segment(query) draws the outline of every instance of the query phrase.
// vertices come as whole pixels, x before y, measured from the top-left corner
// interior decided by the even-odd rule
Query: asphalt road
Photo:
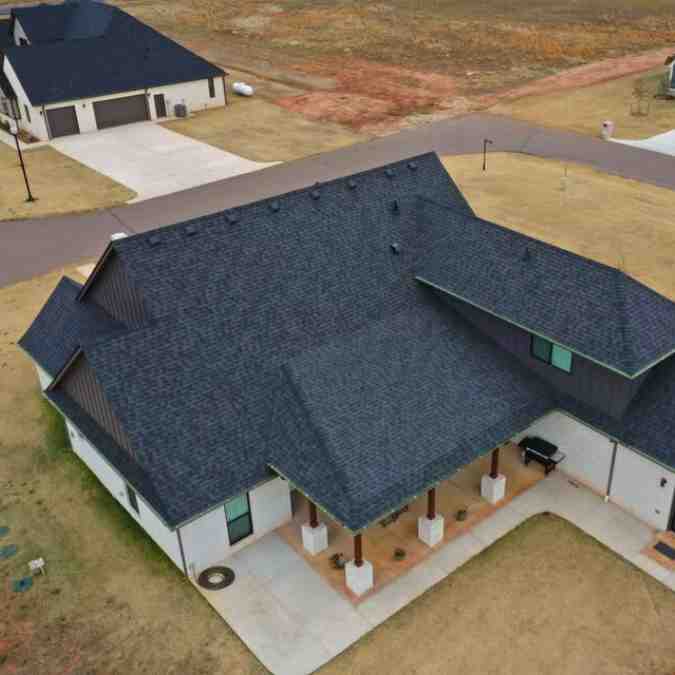
[[[465,154],[481,152],[483,138],[494,140],[490,151],[520,152],[541,157],[584,164],[606,172],[675,190],[675,158],[615,143],[567,132],[548,129],[512,119],[485,114],[475,114],[431,124],[335,151],[306,158],[134,204],[85,214],[19,221],[0,222],[0,287],[38,275],[85,258],[99,256],[112,233],[123,231],[132,234],[175,223],[339,177],[432,150],[440,154]]]

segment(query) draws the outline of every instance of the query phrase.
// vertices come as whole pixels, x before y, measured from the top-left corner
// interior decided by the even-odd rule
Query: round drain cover
[[[199,585],[210,590],[217,590],[225,588],[231,585],[235,579],[235,575],[233,570],[227,567],[221,566],[215,566],[206,569],[201,572],[198,578]]]

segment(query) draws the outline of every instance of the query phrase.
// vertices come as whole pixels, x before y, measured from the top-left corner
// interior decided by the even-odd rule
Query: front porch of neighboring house
[[[359,534],[353,535],[338,524],[297,491],[293,490],[293,520],[277,530],[278,534],[315,569],[321,577],[356,605],[408,571],[449,540],[470,529],[521,493],[544,478],[544,469],[536,463],[524,466],[518,445],[509,443],[466,466],[426,494],[419,496],[401,510],[386,516]]]

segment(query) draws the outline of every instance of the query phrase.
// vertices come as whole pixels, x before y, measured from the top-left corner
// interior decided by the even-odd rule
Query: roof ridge
[[[294,376],[292,369],[288,363],[283,363],[280,368],[283,380],[286,382],[293,396],[299,405],[299,408],[311,432],[318,440],[322,450],[324,450],[322,459],[326,460],[340,479],[341,486],[345,492],[349,492],[347,478],[344,470],[340,465],[336,463],[332,454],[328,449],[330,445],[324,433],[314,419],[314,415]],[[347,505],[348,517],[351,517],[351,501]]]
[[[317,182],[279,194],[272,195],[220,210],[213,213],[178,222],[171,225],[157,227],[147,231],[130,234],[126,237],[113,241],[112,246],[117,250],[122,251],[133,242],[146,239],[159,232],[166,234],[175,232],[190,225],[205,225],[212,224],[213,220],[231,213],[238,213],[246,209],[281,201],[287,198],[310,193],[317,189],[330,188],[340,184],[382,171],[397,166],[430,158],[434,158],[439,165],[445,170],[436,152],[428,151],[359,171],[355,173],[350,173],[321,182]]]

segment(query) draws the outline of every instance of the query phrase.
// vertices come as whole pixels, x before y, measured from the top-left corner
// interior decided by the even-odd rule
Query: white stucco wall
[[[610,499],[656,529],[666,530],[669,524],[669,518],[675,492],[675,473],[664,468],[649,459],[626,447],[618,445],[617,454],[610,494]],[[664,486],[661,486],[662,479],[666,481]]]
[[[567,456],[557,469],[604,495],[608,484],[614,444],[606,437],[565,414],[556,411],[546,416],[534,424],[524,433],[518,436],[516,441],[520,441],[525,436],[539,436],[557,445]]]
[[[39,365],[35,362],[35,367],[39,378],[40,386],[42,391],[46,390],[51,383],[53,379],[51,375]]]
[[[15,45],[20,45],[22,37],[30,44],[28,37],[20,23],[18,19],[14,19],[14,31],[13,36]]]
[[[81,133],[87,133],[99,130],[97,129],[94,107],[94,102],[122,98],[142,94],[147,94],[151,120],[157,120],[154,97],[155,94],[164,94],[168,117],[173,116],[175,104],[184,102],[187,106],[189,111],[196,111],[224,105],[224,92],[222,79],[217,77],[214,81],[216,97],[209,99],[208,80],[202,80],[167,86],[150,88],[146,90],[137,90],[91,98],[67,101],[46,105],[46,110],[74,105],[76,112]],[[45,127],[43,134],[45,139],[47,132]]]
[[[75,427],[70,421],[66,419],[67,428],[73,450],[77,455],[97,477],[104,486],[176,565],[182,571],[183,567],[177,533],[169,529],[155,513],[145,502],[140,494],[136,493],[139,510],[139,514],[134,510],[128,500],[125,481]]]
[[[673,85],[672,87],[673,79],[673,74],[675,70],[675,62],[673,62],[670,66],[670,68],[668,72],[668,81],[670,84],[668,91],[671,96],[675,96],[675,88]]]
[[[41,108],[32,105],[8,58],[5,58],[3,62],[3,71],[12,86],[17,98],[21,111],[21,119],[17,122],[20,128],[30,133],[37,138],[43,140],[47,140],[47,132],[42,113]],[[26,105],[29,109],[31,118],[30,122],[28,121],[25,110]]]
[[[204,569],[227,558],[231,554],[249,545],[258,539],[291,519],[291,507],[290,490],[287,482],[280,478],[276,478],[257,487],[249,493],[253,530],[252,535],[232,546],[229,543],[224,506],[219,506],[180,528],[186,562],[189,570],[193,570],[196,576]]]

